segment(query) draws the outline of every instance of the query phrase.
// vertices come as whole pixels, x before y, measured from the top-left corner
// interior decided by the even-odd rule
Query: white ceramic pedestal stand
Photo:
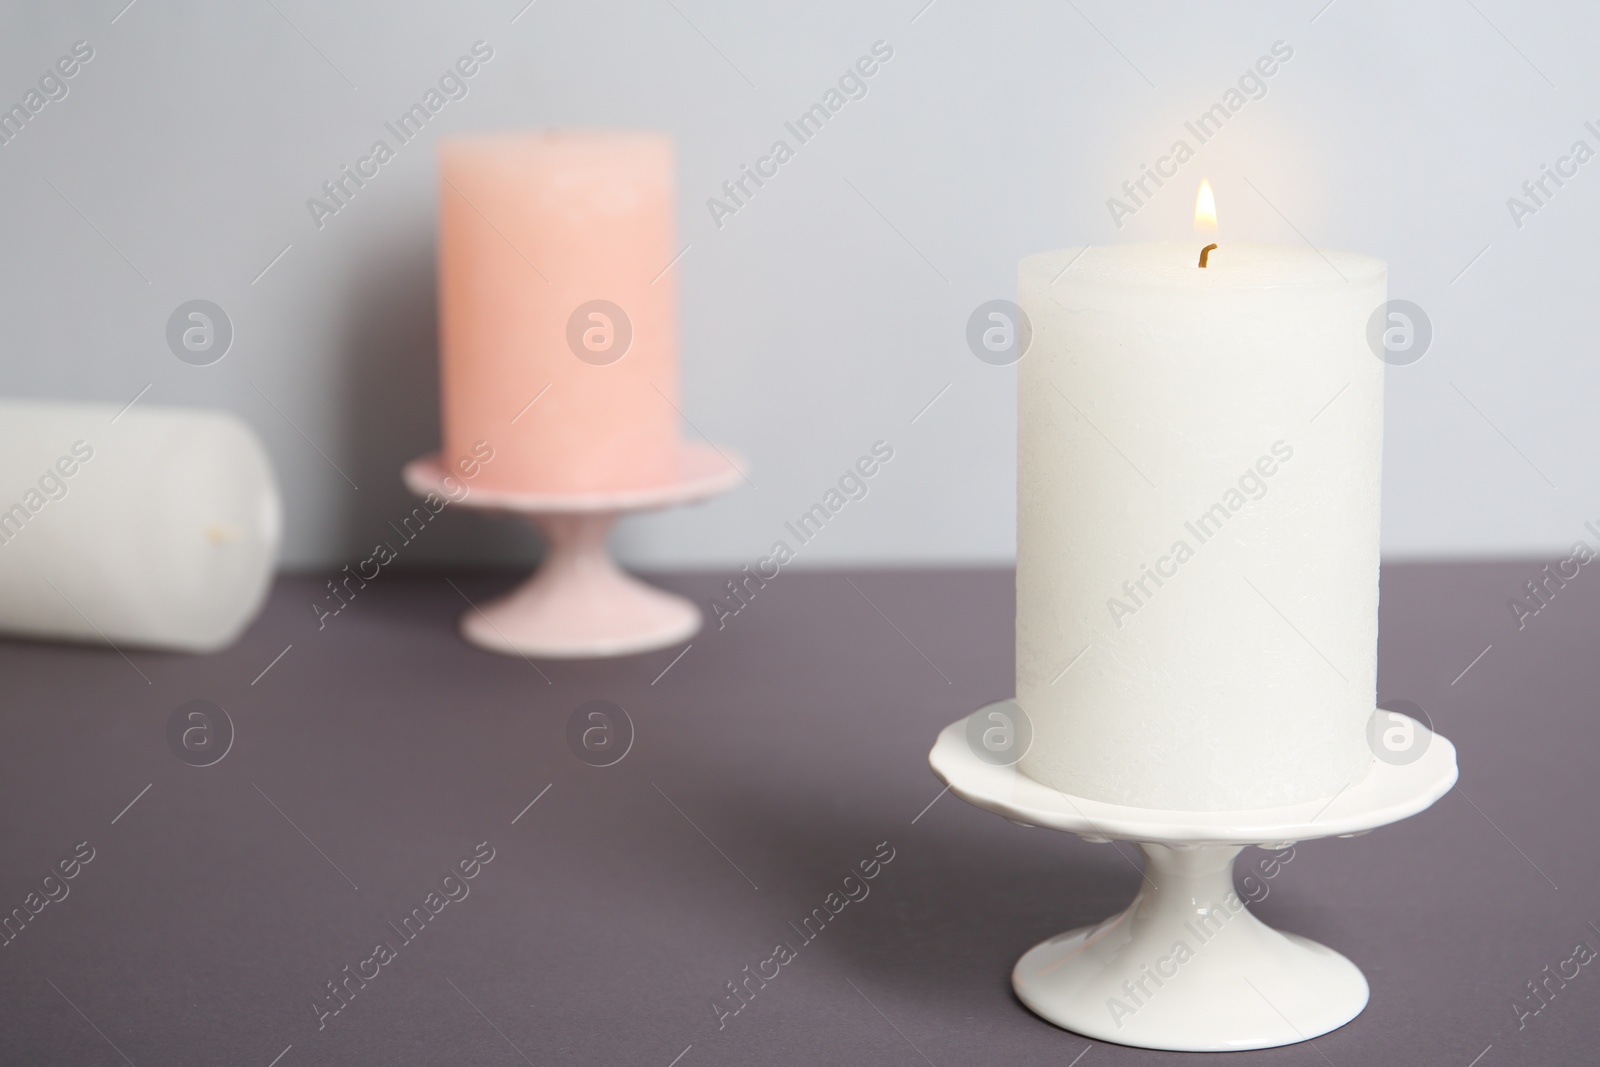
[[[454,477],[455,492],[470,486],[470,493],[457,505],[524,517],[541,532],[547,549],[543,563],[523,585],[505,597],[466,612],[459,623],[464,638],[479,647],[502,654],[559,658],[621,656],[670,646],[695,634],[702,624],[702,614],[693,601],[649,586],[617,568],[605,544],[611,526],[621,514],[700,501],[731,489],[742,476],[736,462],[707,444],[683,443],[679,479],[671,483],[625,490],[577,494],[527,493],[472,487],[470,480]],[[421,496],[433,491],[446,497],[443,481],[447,473],[435,454],[407,463],[402,475],[409,490]]]
[[[1374,759],[1367,775],[1330,800],[1253,811],[1177,812],[1121,806],[1063,794],[1009,767],[980,760],[967,741],[967,719],[943,729],[929,757],[935,773],[962,799],[1016,822],[1071,832],[1093,842],[1124,840],[1137,843],[1146,856],[1145,880],[1129,909],[1094,926],[1069,931],[1039,944],[1022,956],[1013,970],[1013,989],[1026,1006],[1049,1022],[1091,1038],[1132,1046],[1181,1051],[1226,1051],[1280,1046],[1314,1038],[1351,1021],[1368,1003],[1368,985],[1358,968],[1341,954],[1300,936],[1275,931],[1255,918],[1233,890],[1233,859],[1248,844],[1280,849],[1290,843],[1331,836],[1351,837],[1421,812],[1446,793],[1457,778],[1454,746],[1419,722],[1414,725],[1421,757],[1401,767]]]

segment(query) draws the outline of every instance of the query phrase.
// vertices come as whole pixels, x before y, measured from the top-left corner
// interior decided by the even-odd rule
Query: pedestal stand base
[[[1064,933],[1037,945],[1017,961],[1012,986],[1025,1006],[1052,1023],[1094,1039],[1147,1048],[1184,1051],[1222,1051],[1275,1047],[1314,1038],[1350,1022],[1368,1003],[1368,985],[1358,968],[1341,954],[1305,938],[1276,931],[1257,920],[1233,889],[1233,859],[1250,843],[1277,849],[1297,841],[1333,836],[1355,836],[1422,811],[1449,790],[1458,776],[1451,742],[1415,722],[1417,760],[1402,767],[1374,760],[1367,775],[1330,800],[1243,812],[1175,812],[1104,803],[1059,792],[1008,766],[996,766],[979,758],[968,746],[965,719],[943,730],[929,758],[935,772],[960,798],[1015,821],[1073,832],[1091,841],[1129,840],[1138,844],[1147,858],[1143,886],[1127,910],[1099,924]]]
[[[626,655],[666,647],[685,640],[699,631],[702,619],[698,606],[686,598],[651,587],[616,567],[605,547],[606,537],[617,516],[616,512],[589,515],[549,514],[530,517],[546,543],[546,559],[530,578],[512,593],[463,614],[459,625],[464,638],[479,647],[504,654],[564,658]]]
[[[1231,866],[1241,846],[1181,847],[1144,843],[1146,882],[1128,910],[1097,925],[1061,934],[1034,947],[1017,962],[1012,979],[1016,995],[1032,1011],[1056,1025],[1099,1040],[1156,1049],[1218,1051],[1272,1047],[1309,1039],[1340,1027],[1360,1013],[1368,1001],[1368,984],[1357,967],[1342,955],[1300,936],[1279,933],[1257,920],[1234,891]]]
[[[547,546],[544,562],[526,582],[510,594],[464,613],[459,626],[470,643],[500,654],[560,658],[622,656],[670,646],[690,637],[701,628],[702,614],[692,601],[647,585],[616,567],[605,544],[614,521],[623,513],[693,502],[725,491],[738,482],[740,471],[709,445],[683,444],[680,478],[672,483],[612,492],[581,494],[541,494],[475,488],[459,505],[513,514],[534,524]],[[434,455],[408,463],[403,474],[407,486],[419,495],[443,491],[444,470]]]

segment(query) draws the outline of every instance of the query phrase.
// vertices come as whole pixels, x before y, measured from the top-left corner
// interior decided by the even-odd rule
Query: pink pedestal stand
[[[682,443],[681,477],[674,483],[627,490],[577,494],[534,493],[475,488],[457,505],[524,517],[538,529],[547,545],[544,562],[524,584],[507,596],[464,613],[460,625],[463,636],[474,645],[501,654],[561,658],[620,656],[671,646],[697,633],[703,621],[699,608],[688,599],[653,588],[617,568],[605,544],[611,526],[622,513],[663,508],[703,500],[731,489],[742,476],[738,464],[706,444]],[[410,462],[403,470],[404,483],[414,494],[443,493],[445,471],[435,453]]]

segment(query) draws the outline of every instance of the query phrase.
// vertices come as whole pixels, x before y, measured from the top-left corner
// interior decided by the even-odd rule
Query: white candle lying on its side
[[[281,508],[272,469],[256,437],[244,423],[226,412],[137,405],[119,414],[119,405],[0,400],[0,633],[190,651],[212,651],[231,643],[258,611],[273,573],[281,531]]]
[[[1032,321],[1033,343],[1019,365],[1019,434],[1016,693],[1034,731],[1022,771],[1073,795],[1145,808],[1234,811],[1330,797],[1366,772],[1371,758],[1364,732],[1375,705],[1383,364],[1365,344],[1367,318],[1385,298],[1386,265],[1368,256],[1292,247],[1222,244],[1199,269],[1194,244],[1112,246],[1038,254],[1020,263],[1021,305]]]

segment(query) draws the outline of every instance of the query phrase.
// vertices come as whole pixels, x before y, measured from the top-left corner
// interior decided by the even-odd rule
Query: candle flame
[[[1195,230],[1198,235],[1209,237],[1218,233],[1217,211],[1213,190],[1208,180],[1203,179],[1199,187],[1195,203],[1194,220]]]

